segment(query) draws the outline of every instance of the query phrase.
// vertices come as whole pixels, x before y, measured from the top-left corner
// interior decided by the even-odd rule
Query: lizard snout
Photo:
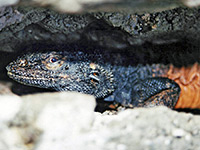
[[[8,72],[13,70],[11,68],[14,64],[15,63],[11,62],[6,66],[6,69]]]
[[[10,71],[10,66],[8,64],[6,67],[7,72],[8,71]]]

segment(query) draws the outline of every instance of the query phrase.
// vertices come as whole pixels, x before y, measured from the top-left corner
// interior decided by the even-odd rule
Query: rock
[[[88,131],[91,127],[94,119],[94,115],[95,101],[93,96],[89,96],[78,93],[47,93],[45,94],[40,94],[23,96],[21,97],[13,95],[0,95],[0,149],[15,150],[25,150],[33,148],[45,150],[45,149],[49,149],[49,146],[56,149],[58,146],[62,148],[64,143],[66,139],[71,138],[80,133]],[[54,143],[54,139],[58,140],[59,142]]]
[[[5,94],[9,95],[13,95],[12,90],[11,92],[11,88],[12,84],[8,82],[0,82],[0,95],[7,95]]]
[[[0,7],[0,32],[4,27],[20,22],[21,22],[23,15],[18,12],[15,8],[11,7]],[[0,2],[0,6],[1,6],[1,0]]]
[[[53,149],[57,148],[62,149],[80,150],[95,149],[99,150],[103,149],[107,150],[114,149],[124,150],[133,148],[134,147],[137,149],[152,149],[159,150],[162,146],[162,149],[173,149],[177,147],[178,150],[185,149],[197,148],[200,144],[198,142],[192,143],[192,138],[191,132],[195,129],[200,130],[196,122],[200,121],[200,117],[189,114],[175,112],[165,107],[157,107],[148,109],[142,108],[130,110],[126,110],[116,115],[108,115],[97,113],[95,113],[95,119],[92,125],[89,130],[87,130],[71,133],[71,131],[66,133],[61,136],[56,136],[52,134],[47,134],[49,139],[52,135],[54,138],[54,146],[46,147],[47,148],[42,147],[41,149]],[[71,129],[71,127],[66,124],[65,127]],[[82,125],[80,123],[78,128],[82,129]],[[177,119],[176,124],[172,122]],[[40,141],[40,146],[44,145]],[[72,135],[69,139],[68,135]],[[40,150],[38,147],[35,149]],[[194,138],[200,138],[196,136]],[[50,144],[53,144],[52,140]],[[179,126],[179,128],[176,127]],[[67,129],[64,130],[67,131]],[[45,134],[42,135],[45,136]]]
[[[0,3],[0,7],[12,5],[16,4],[20,1],[18,0],[1,0]]]
[[[136,149],[156,149],[154,150],[164,149],[168,150],[173,149],[192,149],[193,147],[197,148],[199,145],[199,143],[191,143],[191,132],[198,126],[196,121],[200,120],[200,116],[194,116],[190,114],[180,113],[171,110],[165,107],[159,107],[155,108],[147,108],[149,109],[142,108],[130,110],[126,110],[121,112],[117,115],[112,116],[102,115],[97,114],[93,127],[93,131],[90,132],[96,131],[93,135],[93,141],[88,145],[92,146],[92,143],[96,143],[101,142],[99,149],[117,149],[122,146],[125,149],[132,149],[133,147]],[[177,120],[175,125],[172,121]],[[197,129],[199,132],[200,128]]]
[[[27,146],[26,148],[21,137],[18,133],[18,130],[10,125],[10,124],[16,115],[19,111],[22,104],[22,102],[19,96],[9,95],[0,95],[0,134],[0,149],[5,150],[27,150]]]
[[[106,2],[106,0],[92,0],[94,1],[90,0],[57,0],[53,1],[47,0],[35,0],[33,1],[39,4],[39,5],[46,6],[50,5],[57,9],[58,10],[62,12],[74,13],[78,12],[83,11],[84,7],[84,5],[91,4],[91,5],[98,4],[104,2]],[[116,0],[110,0],[112,2]]]
[[[0,118],[0,149],[17,150],[24,150],[28,149],[41,150],[56,150],[54,149],[64,150],[68,149],[73,150],[86,150],[90,149],[101,150],[103,149],[108,150],[115,149],[119,150],[138,149],[149,149],[160,150],[161,148],[167,150],[175,149],[179,150],[186,149],[198,149],[200,145],[200,126],[198,125],[200,121],[200,116],[184,113],[174,111],[163,106],[152,108],[141,108],[129,109],[121,111],[112,115],[108,113],[102,113],[94,112],[95,104],[94,97],[78,93],[57,92],[53,93],[48,93],[23,96],[8,95],[0,96],[0,113],[3,114]]]
[[[45,104],[45,108],[40,113],[35,123],[35,125],[38,129],[42,131],[42,137],[41,135],[40,140],[36,145],[36,150],[51,150],[49,149],[56,150],[54,149],[64,150],[68,141],[70,141],[70,139],[76,138],[78,135],[89,131],[91,127],[94,118],[94,114],[95,102],[94,97],[90,96],[84,96],[81,94],[68,93],[68,94],[64,93],[59,95],[60,99],[56,99],[52,97],[53,101],[49,103]],[[58,142],[53,142],[56,140]]]
[[[57,10],[58,11],[70,13],[76,13],[92,11],[110,11],[114,12],[118,11],[135,12],[147,12],[151,11],[151,12],[155,11],[159,11],[163,10],[170,9],[180,6],[183,6],[184,4],[188,5],[188,2],[184,2],[190,0],[178,0],[174,1],[158,0],[160,1],[154,0],[156,1],[148,0],[144,0],[140,1],[136,0],[90,0],[28,0],[30,1],[25,0],[21,0],[20,4],[33,5],[37,5],[45,7],[46,6],[50,6]],[[195,4],[191,5],[195,7]]]
[[[13,95],[0,95],[0,115],[1,113],[0,118],[0,123],[8,123],[12,121],[17,113],[18,113],[22,104],[22,102],[19,96]]]
[[[66,140],[72,138],[79,133],[85,132],[91,128],[92,123],[94,119],[95,100],[93,96],[89,96],[78,93],[66,93],[51,93],[31,95],[24,96],[22,97],[23,105],[12,123],[14,127],[18,125],[20,133],[23,138],[25,143],[30,145],[30,144],[38,150],[46,150],[50,148],[55,149],[61,149],[65,147]]]
[[[200,0],[183,0],[183,2],[186,6],[191,7],[198,7],[200,4]]]
[[[9,127],[8,125],[4,125],[0,124],[0,149],[3,150],[28,150],[28,148],[24,145],[23,141],[24,142],[21,137],[18,133],[17,129]]]

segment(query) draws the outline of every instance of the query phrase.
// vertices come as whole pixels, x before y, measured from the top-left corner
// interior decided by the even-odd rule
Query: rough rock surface
[[[175,149],[179,150],[186,149],[199,149],[200,131],[199,123],[200,121],[200,116],[196,116],[191,114],[181,113],[171,110],[165,107],[131,109],[120,112],[116,115],[107,115],[94,112],[95,104],[95,99],[91,96],[74,93],[44,93],[46,94],[41,94],[22,96],[23,97],[15,96],[1,95],[0,98],[1,113],[0,122],[1,133],[0,140],[0,149],[12,150],[17,149],[24,150],[28,149],[41,150],[56,150],[54,149],[64,150],[68,149],[75,150],[85,150],[92,149],[103,150],[101,149],[109,150],[113,149],[122,150],[135,149],[158,150],[162,149],[167,150]]]
[[[25,147],[29,149],[39,149],[43,150],[51,148],[54,149],[59,149],[61,143],[61,149],[65,141],[75,136],[79,133],[85,132],[90,129],[95,116],[94,112],[95,104],[95,100],[93,96],[84,95],[75,93],[45,93],[47,94],[29,95],[21,97],[15,96],[10,96],[4,95],[0,96],[0,102],[3,109],[1,109],[3,116],[0,118],[2,122],[7,119],[5,124],[8,129],[12,130],[17,131],[15,137],[17,141],[23,140],[23,143],[8,143],[10,142],[5,143],[7,147],[11,147],[15,145],[20,145],[21,147]],[[8,101],[5,106],[5,100],[9,100]],[[55,142],[54,140],[58,141],[60,142]],[[9,136],[9,134],[5,136]]]
[[[9,95],[13,95],[13,91],[12,93],[11,88],[12,84],[8,82],[0,82],[0,95],[5,95],[5,94]]]
[[[22,14],[20,14],[17,10],[12,8],[13,7],[1,7],[0,10],[0,32],[4,27],[20,22],[22,19]]]
[[[149,51],[154,47],[161,45],[177,43],[188,42],[183,45],[191,44],[195,46],[195,42],[199,39],[199,29],[198,27],[200,23],[199,16],[199,9],[178,8],[161,12],[151,13],[147,13],[140,15],[132,13],[123,12],[109,13],[104,12],[98,13],[87,13],[82,15],[60,14],[51,10],[47,9],[27,7],[23,7],[15,8],[10,7],[1,9],[2,16],[1,18],[2,22],[0,28],[2,31],[0,32],[1,46],[0,51],[9,52],[17,52],[29,49],[35,50],[39,47],[45,49],[61,44],[69,45],[75,43],[80,48],[79,44],[93,48],[98,47],[102,47],[105,49],[128,49],[132,51],[136,51],[138,45],[144,45],[146,43],[150,43],[153,45],[149,45]],[[44,44],[50,44],[49,47]],[[37,47],[36,44],[40,44]],[[11,19],[4,19],[9,18]]]
[[[0,0],[0,7],[8,6],[16,4],[20,1],[18,0]]]
[[[27,148],[25,146],[23,141],[18,133],[18,131],[10,126],[11,121],[13,120],[15,116],[19,111],[22,104],[20,97],[11,95],[0,95],[0,134],[0,149],[5,150],[27,150]]]

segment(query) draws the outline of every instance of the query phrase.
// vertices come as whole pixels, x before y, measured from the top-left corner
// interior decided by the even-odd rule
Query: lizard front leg
[[[167,78],[159,77],[155,77],[151,78],[147,78],[143,80],[140,80],[133,86],[131,94],[132,94],[132,99],[130,103],[130,105],[132,105],[135,107],[151,107],[160,105],[164,105],[170,108],[174,108],[178,100],[180,93],[180,88],[178,84],[172,80]]]

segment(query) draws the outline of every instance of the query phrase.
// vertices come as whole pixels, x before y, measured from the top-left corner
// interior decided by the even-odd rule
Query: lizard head
[[[8,76],[16,81],[26,85],[34,86],[42,88],[47,88],[54,89],[58,91],[75,91],[79,92],[93,95],[97,98],[103,97],[109,94],[114,91],[114,78],[112,73],[109,67],[101,66],[88,60],[82,61],[77,61],[78,59],[71,57],[66,56],[63,52],[49,52],[45,53],[39,53],[27,54],[10,63],[6,68],[8,72]]]

